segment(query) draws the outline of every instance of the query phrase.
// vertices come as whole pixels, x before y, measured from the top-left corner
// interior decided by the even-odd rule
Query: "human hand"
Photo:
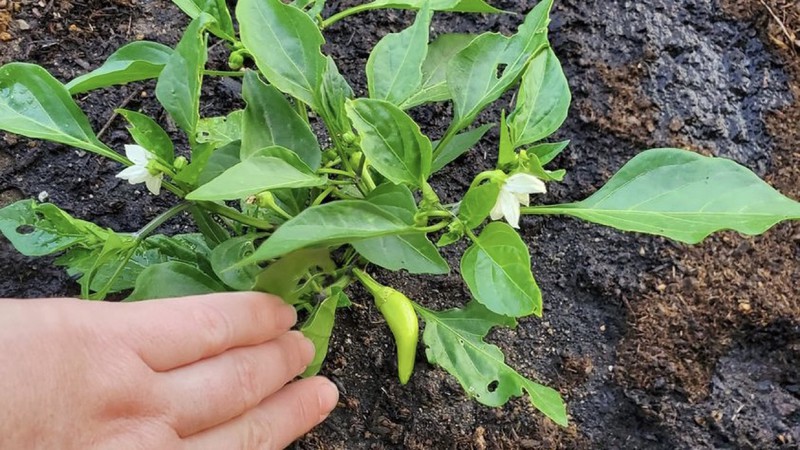
[[[313,360],[314,346],[298,332],[288,330],[296,323],[296,311],[275,297],[256,293],[229,293],[145,302],[120,304],[81,301],[72,299],[24,300],[0,300],[0,448],[27,449],[202,450],[283,448],[326,418],[338,401],[338,392],[332,382],[318,376],[289,384]]]

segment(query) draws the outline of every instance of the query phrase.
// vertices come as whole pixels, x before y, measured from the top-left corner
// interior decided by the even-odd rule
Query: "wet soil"
[[[353,290],[354,308],[341,312],[324,372],[340,385],[342,403],[327,422],[295,445],[299,448],[520,449],[799,448],[800,435],[800,224],[783,224],[758,239],[724,233],[695,248],[658,238],[626,234],[564,218],[525,218],[522,227],[533,258],[533,268],[546,299],[544,319],[524,319],[516,330],[497,331],[490,336],[520,371],[560,390],[569,404],[571,427],[562,429],[545,420],[522,398],[500,409],[485,408],[466,398],[455,379],[429,366],[420,353],[416,373],[405,388],[396,383],[393,345],[387,330],[363,291]],[[800,109],[799,6],[790,0],[751,1],[671,0],[593,2],[558,0],[553,14],[551,40],[569,78],[575,99],[570,118],[556,137],[573,143],[554,163],[570,172],[541,202],[575,201],[592,193],[634,154],[648,147],[678,146],[737,160],[795,199],[800,198]],[[12,40],[0,43],[0,63],[16,60],[40,63],[64,81],[97,65],[114,49],[135,38],[174,44],[186,19],[166,0],[17,1],[0,9],[0,31],[9,33]],[[0,134],[0,205],[46,191],[50,200],[77,216],[120,230],[136,230],[170,204],[170,197],[156,199],[114,178],[118,166],[70,149]],[[360,95],[366,90],[363,69],[370,48],[386,33],[402,29],[414,17],[406,11],[361,14],[329,28],[327,48]],[[0,240],[0,296],[34,297],[77,294],[76,285],[48,260],[19,257],[5,240]],[[79,100],[108,145],[120,149],[128,139],[120,120],[107,122],[111,111],[123,104],[144,110],[168,122],[154,100],[152,82],[83,95]],[[379,273],[380,278],[430,307],[443,308],[464,304],[469,295],[456,274],[431,278]],[[446,201],[460,197],[475,174],[491,165],[497,136],[491,135],[433,182]],[[434,32],[512,31],[522,18],[518,15],[442,15],[435,20]],[[205,116],[235,108],[236,83],[213,82],[204,90]],[[423,128],[435,137],[443,131],[451,111],[445,104],[414,111]],[[534,2],[495,1],[503,9],[523,14]],[[455,268],[463,247],[447,248],[446,255]],[[179,220],[164,227],[163,233],[184,231],[187,222]],[[498,121],[499,107],[482,114],[482,122]]]

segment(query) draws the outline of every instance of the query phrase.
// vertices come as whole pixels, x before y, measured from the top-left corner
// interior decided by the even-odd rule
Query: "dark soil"
[[[724,233],[693,249],[658,238],[627,234],[563,218],[526,218],[523,227],[532,255],[535,274],[545,293],[545,318],[524,320],[516,330],[497,331],[491,337],[521,372],[559,389],[568,401],[572,424],[566,430],[549,423],[522,398],[500,409],[488,409],[466,398],[456,380],[419,359],[416,373],[405,388],[396,382],[393,344],[385,326],[363,292],[353,291],[356,306],[341,313],[324,373],[334,379],[342,390],[341,405],[326,423],[298,443],[296,448],[522,449],[799,448],[800,432],[800,224],[783,224],[758,239]],[[554,185],[542,202],[569,202],[589,195],[634,154],[649,147],[678,146],[737,160],[795,199],[800,198],[800,75],[797,38],[800,27],[800,6],[789,0],[760,1],[670,0],[593,2],[561,0],[553,13],[551,40],[570,79],[574,97],[573,113],[557,137],[573,141],[568,151],[554,162],[570,172],[562,185]],[[166,0],[66,1],[0,0],[0,63],[17,60],[41,63],[63,81],[92,68],[123,43],[142,38],[174,45],[186,18]],[[113,177],[120,167],[93,156],[0,133],[0,205],[46,192],[50,200],[77,216],[120,230],[136,230],[171,203],[169,196],[157,199]],[[413,16],[400,10],[359,15],[326,30],[329,51],[360,95],[365,91],[363,68],[371,46],[384,34],[404,28]],[[34,297],[77,294],[77,286],[47,259],[33,260],[19,256],[7,242],[0,239],[0,296]],[[457,273],[445,277],[423,278],[379,273],[380,278],[428,306],[442,308],[464,304],[469,296]],[[78,99],[99,131],[115,107],[142,108],[168,122],[154,100],[152,82],[88,94]],[[492,135],[435,180],[435,188],[448,200],[460,197],[475,174],[491,165],[497,137]],[[522,16],[446,15],[435,20],[434,32],[512,31]],[[236,83],[212,82],[205,90],[205,116],[235,108]],[[443,104],[414,112],[425,129],[435,136],[443,131],[451,108]],[[114,120],[102,138],[118,150],[129,140],[120,121]],[[496,5],[521,14],[534,5],[507,0]],[[455,268],[464,247],[445,252]],[[498,121],[499,107],[482,115],[483,122]],[[168,233],[184,230],[179,220],[161,231]]]

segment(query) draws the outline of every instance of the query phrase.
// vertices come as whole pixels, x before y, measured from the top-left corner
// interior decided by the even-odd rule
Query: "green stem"
[[[141,241],[163,224],[172,218],[188,209],[192,206],[191,203],[183,202],[163,212],[138,231],[133,234],[137,241]]]
[[[232,77],[243,77],[245,74],[245,72],[237,71],[228,71],[208,70],[204,70],[204,75],[209,76]]]
[[[428,217],[434,217],[449,218],[454,217],[452,213],[448,211],[444,211],[438,210],[436,211],[427,211],[422,213],[423,216]]]
[[[322,29],[324,29],[339,21],[352,15],[371,10],[380,8],[380,6],[373,5],[369,3],[366,4],[358,5],[344,10],[337,13],[327,19],[323,20],[320,27]]]
[[[357,177],[356,175],[350,172],[342,170],[329,168],[321,168],[317,170],[318,173],[344,176],[349,178],[356,179]]]
[[[196,202],[200,207],[219,215],[239,222],[252,227],[263,230],[270,230],[274,228],[272,224],[266,221],[249,216],[233,209],[216,203],[202,201],[204,202]]]
[[[435,149],[434,148],[433,155],[434,159],[437,157],[455,136],[458,132],[458,128],[456,128],[452,122],[451,125],[447,130],[442,138],[439,142]]]
[[[321,204],[335,189],[334,185],[329,187],[320,193],[315,199],[312,203],[312,206],[316,206]]]
[[[450,223],[450,221],[446,220],[441,222],[440,222],[431,226],[425,227],[415,227],[414,230],[420,232],[428,233],[432,233],[443,229],[447,227]]]
[[[569,205],[544,205],[542,206],[537,206],[525,207],[521,208],[521,214],[532,215],[560,215],[569,214],[569,208],[565,207]]]

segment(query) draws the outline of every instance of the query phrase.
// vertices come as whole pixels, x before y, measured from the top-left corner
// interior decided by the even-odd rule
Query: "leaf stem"
[[[413,228],[415,231],[427,233],[431,233],[442,230],[447,227],[451,223],[447,219],[436,224],[426,227]]]
[[[249,216],[226,206],[211,202],[196,202],[199,206],[209,211],[219,215],[239,222],[252,227],[263,230],[270,230],[274,228],[272,224],[266,221]]]
[[[208,70],[204,70],[204,75],[209,76],[232,77],[243,77],[245,74],[245,72],[239,71],[228,71]]]
[[[321,168],[317,170],[318,173],[344,176],[349,178],[356,179],[357,177],[356,175],[350,172],[338,169],[328,168]]]
[[[337,13],[327,19],[323,20],[320,27],[322,29],[324,29],[339,21],[352,15],[371,10],[376,9],[380,7],[369,3],[366,4],[358,5],[344,10]]]
[[[141,241],[163,224],[172,218],[188,209],[192,206],[190,202],[183,202],[163,212],[152,220],[138,231],[133,234],[137,241]]]

